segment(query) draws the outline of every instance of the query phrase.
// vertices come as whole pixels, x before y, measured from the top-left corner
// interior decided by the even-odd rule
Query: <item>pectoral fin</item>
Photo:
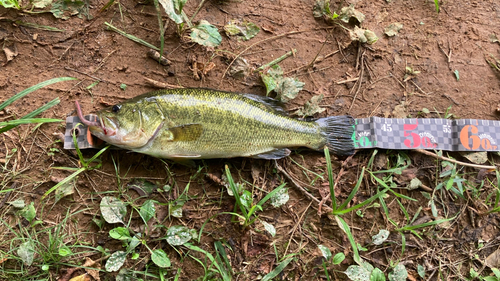
[[[289,155],[291,152],[289,149],[285,148],[280,148],[282,149],[277,149],[267,152],[251,156],[252,158],[263,159],[271,160],[274,159],[280,159],[285,157]]]
[[[174,127],[168,129],[172,134],[173,138],[172,141],[192,141],[196,140],[202,135],[203,131],[203,126],[200,124],[188,124],[186,125],[185,125]]]

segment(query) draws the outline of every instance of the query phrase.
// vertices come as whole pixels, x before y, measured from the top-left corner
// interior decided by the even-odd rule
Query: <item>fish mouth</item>
[[[102,134],[108,136],[112,136],[116,134],[116,126],[114,120],[111,119],[107,117],[106,118],[107,123],[113,125],[112,128],[106,127],[105,124],[106,124],[103,119],[102,116],[99,116],[99,121],[95,121],[95,122],[87,120],[83,115],[81,108],[81,107],[78,101],[75,101],[75,103],[77,114],[80,120],[84,125],[88,126],[91,131],[97,134]]]

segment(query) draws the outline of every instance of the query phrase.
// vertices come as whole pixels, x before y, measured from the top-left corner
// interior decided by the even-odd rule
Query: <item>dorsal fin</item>
[[[243,96],[251,100],[255,101],[264,106],[268,109],[277,113],[283,115],[287,116],[288,115],[286,111],[284,111],[283,104],[277,100],[274,99],[269,97],[256,95],[252,94],[243,94]]]

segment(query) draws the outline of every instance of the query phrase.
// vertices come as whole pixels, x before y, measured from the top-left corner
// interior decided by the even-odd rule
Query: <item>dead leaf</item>
[[[478,164],[483,164],[487,162],[488,161],[487,152],[485,151],[480,151],[476,152],[460,152],[461,155],[473,163]]]
[[[396,22],[391,24],[384,29],[384,33],[388,36],[391,37],[397,35],[402,28],[403,28],[403,24]]]
[[[238,57],[233,63],[230,68],[228,72],[232,77],[239,79],[241,79],[249,75],[250,70],[250,66],[247,61],[247,60],[241,57]]]
[[[348,7],[343,7],[339,15],[339,19],[347,23],[352,19],[354,19],[359,23],[361,24],[365,19],[365,15],[355,9],[353,5],[352,5]]]
[[[10,45],[12,46],[4,46],[3,49],[4,52],[7,60],[5,64],[3,65],[5,65],[9,62],[13,60],[18,54],[18,53],[17,49],[15,45]]]
[[[497,250],[488,256],[485,261],[485,264],[490,267],[495,267],[495,268],[500,266],[500,249],[497,249]]]
[[[301,117],[312,116],[317,113],[321,113],[325,111],[327,109],[319,107],[319,103],[323,100],[323,94],[319,94],[321,95],[313,96],[309,102],[308,100],[304,106],[304,107],[298,109],[294,114],[301,116]]]
[[[393,117],[396,118],[406,118],[408,114],[406,111],[405,105],[404,102],[403,103],[396,106],[392,112]]]
[[[86,274],[83,274],[79,276],[73,278],[68,281],[91,281],[91,279],[89,275],[85,273]]]
[[[489,38],[492,43],[500,43],[500,42],[496,34],[494,33],[492,34],[491,35],[490,33]]]
[[[92,265],[96,268],[95,269],[91,269],[89,268],[85,269],[88,275],[92,276],[94,280],[99,281],[100,281],[100,277],[99,274],[100,270],[99,270],[101,267],[99,263],[96,264],[93,260],[87,257],[86,256],[86,261],[84,264],[84,266],[88,264],[88,265]]]

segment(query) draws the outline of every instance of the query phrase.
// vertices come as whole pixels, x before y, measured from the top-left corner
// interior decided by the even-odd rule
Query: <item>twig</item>
[[[320,56],[316,58],[311,63],[307,64],[305,64],[297,68],[291,70],[285,73],[284,74],[284,75],[288,75],[289,73],[296,72],[306,67],[310,67],[312,64],[321,62],[325,60],[325,59],[334,55],[340,51],[338,50],[324,56]]]
[[[105,82],[109,83],[114,84],[114,83],[107,81],[101,78],[99,78],[90,74],[84,72],[76,69],[72,69],[72,68],[66,66],[65,69],[67,70],[76,72],[89,77],[96,80]]]
[[[416,149],[415,151],[419,152],[426,155],[431,156],[433,157],[441,160],[450,162],[464,166],[465,166],[482,169],[491,169],[495,170],[498,168],[495,166],[481,165],[469,163],[464,162],[452,159],[444,156],[440,156],[432,152],[421,149]]]
[[[319,200],[302,187],[298,184],[296,182],[281,166],[280,167],[276,161],[275,160],[275,165],[276,169],[282,173],[289,181],[305,195],[311,199],[319,204],[320,202],[320,200]],[[326,205],[323,205],[323,209],[324,208],[328,211],[326,212],[331,212],[334,210],[333,209]]]
[[[336,37],[336,40],[338,45],[338,49],[344,60],[345,61],[347,61],[347,59],[342,51],[342,45],[341,47],[340,43]]]
[[[309,205],[306,208],[299,219],[296,223],[292,230],[290,234],[290,238],[288,242],[287,246],[283,255],[285,257],[288,250],[290,244],[294,234],[300,224],[300,223],[303,219],[305,214],[312,204],[312,200]]]
[[[406,87],[400,82],[402,81],[400,81],[391,73],[389,73],[389,76],[396,80],[402,88],[406,90]]]
[[[361,63],[361,72],[359,78],[360,79],[356,82],[358,83],[358,87],[355,94],[353,98],[353,100],[349,109],[347,113],[349,114],[356,100],[357,96],[359,92],[363,81],[362,81],[364,73],[364,66],[363,59],[364,61],[365,50],[361,55],[361,59],[360,57]]]
[[[414,86],[426,96],[427,96],[431,93],[427,93],[422,90],[414,81],[410,79],[409,81],[412,83],[413,83]]]
[[[265,69],[274,65],[295,54],[297,51],[296,49],[292,49],[292,50],[274,60],[268,63],[263,65],[255,70],[253,71],[256,72],[257,72]]]
[[[144,77],[145,83],[149,85],[157,88],[166,89],[177,89],[184,88],[184,87],[176,85],[166,83],[158,81],[148,78]]]
[[[150,49],[147,53],[148,57],[152,58],[160,64],[166,66],[171,64],[171,62],[157,51],[153,49]]]
[[[349,83],[350,82],[354,82],[360,79],[358,78],[360,77],[357,77],[349,79],[336,82],[336,84],[340,85],[341,84]]]
[[[449,52],[450,53],[446,53],[443,49],[440,43],[438,41],[438,46],[439,48],[447,58],[447,62],[450,63],[451,61],[452,50],[451,50],[450,46],[448,46]],[[448,43],[449,45],[449,40]]]
[[[221,78],[220,83],[222,83],[223,79],[226,75],[233,63],[244,53],[255,46],[262,43],[270,40],[274,40],[285,36],[296,34],[312,30],[313,29],[309,29],[307,30],[302,30],[289,32],[271,37],[270,37],[254,43],[249,46],[242,51],[233,59],[224,72]]]

